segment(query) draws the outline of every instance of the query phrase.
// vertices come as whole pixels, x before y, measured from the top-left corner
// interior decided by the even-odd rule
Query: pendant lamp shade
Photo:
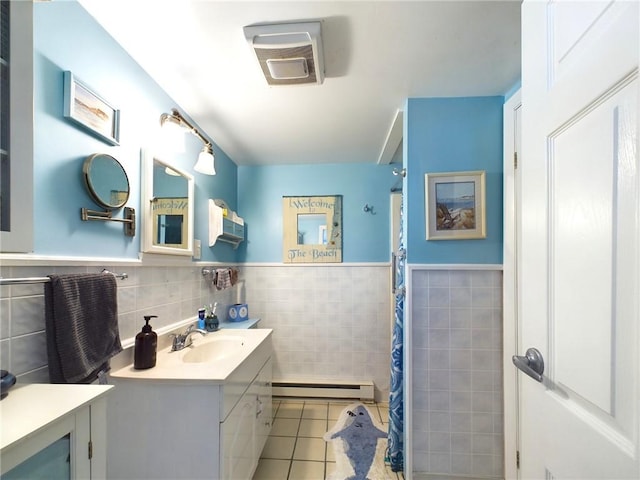
[[[202,151],[200,152],[196,163],[194,167],[194,170],[203,174],[210,175],[214,175],[216,174],[214,162],[214,157],[212,151],[211,145],[209,144],[204,146]]]

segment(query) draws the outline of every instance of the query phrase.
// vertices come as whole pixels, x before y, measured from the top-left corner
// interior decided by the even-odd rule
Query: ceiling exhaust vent
[[[320,22],[308,22],[304,23],[288,23],[245,26],[244,31],[245,37],[255,53],[263,73],[269,85],[323,84],[324,76],[324,68]]]

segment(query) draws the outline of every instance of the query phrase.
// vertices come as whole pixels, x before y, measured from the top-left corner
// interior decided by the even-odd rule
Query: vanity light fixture
[[[177,128],[183,131],[187,130],[199,138],[205,144],[198,157],[194,170],[207,175],[215,175],[214,159],[211,142],[206,138],[186,119],[176,109],[172,109],[170,113],[165,113],[161,114],[160,121],[161,127],[174,129]]]

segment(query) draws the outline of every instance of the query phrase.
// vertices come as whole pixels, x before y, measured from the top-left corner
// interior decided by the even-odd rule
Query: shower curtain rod
[[[0,286],[5,285],[30,284],[47,283],[52,280],[48,277],[25,277],[21,278],[0,278]],[[114,276],[119,279],[128,279],[128,273],[122,273],[121,274],[110,272],[109,270],[103,269],[102,273],[115,275]]]

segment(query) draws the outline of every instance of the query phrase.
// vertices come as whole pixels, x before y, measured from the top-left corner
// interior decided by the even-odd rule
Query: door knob
[[[520,356],[514,355],[512,358],[514,365],[520,370],[538,382],[542,382],[542,375],[544,371],[544,363],[542,354],[537,349],[532,347],[525,352],[525,356]]]

